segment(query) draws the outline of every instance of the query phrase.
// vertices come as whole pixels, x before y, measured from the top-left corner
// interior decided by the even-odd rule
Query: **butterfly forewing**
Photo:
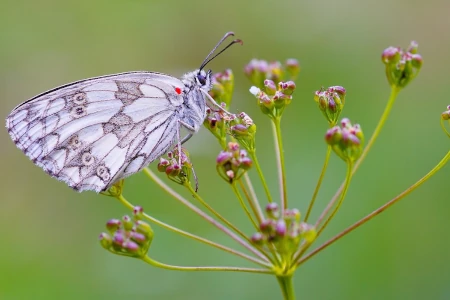
[[[39,95],[15,108],[7,118],[7,127],[11,137],[16,144],[32,161],[54,177],[65,182],[77,191],[94,190],[98,192],[106,189],[118,179],[123,178],[139,171],[149,163],[164,153],[176,141],[179,122],[179,109],[183,102],[183,98],[180,92],[185,88],[184,83],[173,77],[159,73],[145,72],[132,72],[88,79],[63,86]]]

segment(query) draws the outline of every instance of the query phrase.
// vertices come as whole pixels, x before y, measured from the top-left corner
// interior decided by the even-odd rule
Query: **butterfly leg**
[[[181,149],[181,145],[188,141],[193,135],[196,131],[195,128],[188,124],[180,120],[179,122],[179,126],[177,128],[177,132],[178,142],[177,144],[179,156],[179,161],[178,161],[180,168],[181,166],[181,156],[182,154]],[[189,132],[181,141],[180,128],[181,126],[185,127]],[[198,190],[198,179],[195,172],[193,166],[192,169],[192,173],[194,177],[196,185],[195,186],[195,192],[199,191]]]
[[[209,106],[213,106],[221,110],[227,114],[231,115],[233,114],[229,112],[217,103],[209,94],[209,93],[201,89],[200,90],[206,97],[207,103],[211,105],[207,105]]]
[[[181,140],[181,144],[183,144],[189,140],[193,135],[193,133],[190,133],[188,134]]]

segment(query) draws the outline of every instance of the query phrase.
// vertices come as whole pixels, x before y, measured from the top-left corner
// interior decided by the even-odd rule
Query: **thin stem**
[[[274,274],[273,270],[267,269],[246,268],[236,267],[224,267],[220,266],[212,267],[194,267],[176,266],[162,263],[155,260],[147,256],[140,258],[145,262],[155,267],[171,270],[184,271],[222,271],[245,272],[253,273],[268,274]]]
[[[329,146],[328,144],[327,151],[323,167],[313,195],[309,205],[308,208],[305,218],[304,222],[307,222],[313,207],[322,183],[324,176],[326,172],[330,156],[332,150],[330,145]]]
[[[250,193],[251,197],[251,198],[255,204],[256,209],[257,207],[258,212],[256,215],[260,223],[261,221],[265,219],[260,205],[256,194],[251,180],[247,172],[244,175],[244,177],[245,181]]]
[[[352,176],[356,172],[360,165],[367,155],[380,133],[388,117],[397,97],[399,92],[400,92],[401,88],[395,86],[391,86],[391,93],[388,102],[382,115],[375,130],[362,153],[360,157],[355,164],[352,172]],[[317,228],[334,204],[342,192],[344,188],[345,182],[343,182],[335,194],[332,198],[327,206],[318,219],[315,225]]]
[[[256,154],[256,150],[254,149],[248,151],[255,166],[258,174],[262,183],[268,202],[272,204],[273,200],[266,182],[258,160]]]
[[[277,164],[279,177],[280,193],[282,212],[288,207],[287,191],[286,174],[285,164],[284,151],[282,142],[281,127],[281,117],[271,119],[273,120],[272,125],[274,136],[276,146],[275,148],[277,160]]]
[[[283,297],[284,300],[293,300],[295,299],[295,295],[294,288],[292,282],[293,276],[291,275],[287,276],[277,276],[277,279],[279,284],[282,291]]]
[[[175,199],[188,208],[207,221],[229,236],[248,250],[262,259],[267,262],[270,262],[265,253],[263,253],[254,248],[252,244],[247,240],[249,239],[244,240],[227,228],[208,215],[192,204],[172,189],[159,178],[147,167],[142,170],[147,176],[157,184],[165,191]]]
[[[446,128],[444,123],[444,119],[442,117],[440,123],[442,128],[447,135],[449,137],[450,137],[450,133]]]
[[[399,201],[421,185],[425,182],[445,165],[450,158],[450,150],[439,163],[428,173],[414,184],[394,198],[382,206],[363,218],[358,221],[327,241],[323,244],[301,259],[297,264],[298,265],[302,264],[308,260],[316,254],[352,231],[364,224]]]
[[[352,176],[352,168],[353,164],[350,162],[348,162],[345,183],[343,193],[342,193],[338,203],[333,211],[326,221],[324,225],[318,230],[316,237],[316,240],[323,231],[337,212],[342,204],[349,186]],[[312,242],[310,243],[304,243],[300,249],[295,253],[293,260],[293,264],[297,264],[297,263],[312,244]]]
[[[258,223],[261,223],[263,219],[263,217],[261,209],[259,204],[248,192],[244,184],[240,178],[239,183],[239,184],[247,200],[252,208],[254,214],[257,219]]]
[[[318,231],[317,233],[317,237],[320,235],[327,226],[329,223],[334,217],[340,208],[344,200],[349,187],[352,176],[353,162],[349,161],[347,166],[347,170],[345,182],[343,191],[337,204],[332,212],[323,225]]]
[[[259,226],[258,226],[250,212],[247,207],[238,189],[237,188],[236,183],[232,183],[231,186],[233,190],[233,191],[238,199],[242,208],[243,208],[247,216],[252,223],[256,230],[259,230]],[[255,210],[251,202],[249,202],[250,206],[255,214]]]
[[[243,258],[258,264],[266,267],[270,267],[271,265],[248,255],[233,249],[209,240],[190,233],[165,223],[145,213],[143,213],[144,218],[151,222],[168,230],[202,243],[206,244],[229,253]],[[129,202],[126,199],[123,195],[118,195],[120,196],[115,197],[125,206],[132,211],[135,207]]]
[[[229,221],[226,219],[221,215],[207,203],[203,199],[188,182],[184,186],[190,191],[195,199],[209,211],[220,220],[224,223],[230,228],[232,229],[243,238],[250,242],[250,241],[246,235]]]

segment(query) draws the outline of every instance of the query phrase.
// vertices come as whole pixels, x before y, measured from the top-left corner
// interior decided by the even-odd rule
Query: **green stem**
[[[318,231],[317,233],[317,237],[320,235],[327,226],[329,223],[334,217],[340,208],[342,204],[348,190],[352,176],[353,164],[353,162],[349,161],[347,166],[347,170],[345,182],[343,191],[337,204],[332,212],[323,225]]]
[[[432,170],[410,187],[388,202],[368,215],[358,221],[327,241],[323,244],[301,259],[297,264],[298,266],[308,260],[316,254],[330,245],[341,238],[354,230],[367,222],[387,209],[393,205],[398,202],[406,196],[425,182],[445,165],[450,159],[450,150],[444,157]]]
[[[339,201],[333,211],[324,224],[318,231],[316,236],[315,239],[320,235],[335,215],[339,209],[342,204],[349,186],[352,176],[352,166],[353,166],[352,162],[348,162],[347,166],[347,170],[344,188],[343,192],[340,197]],[[312,242],[310,243],[304,243],[300,249],[296,252],[292,261],[293,265],[297,264],[303,255],[309,248],[312,244]]]
[[[250,212],[247,207],[237,187],[235,182],[234,181],[231,185],[232,189],[239,201],[241,206],[244,210],[247,216],[257,231],[259,230],[259,226],[258,226]],[[256,212],[251,201],[248,201],[252,209],[254,214],[256,215]]]
[[[246,268],[236,267],[225,267],[221,266],[211,267],[194,267],[176,266],[162,263],[155,260],[147,256],[140,258],[145,262],[155,267],[161,268],[169,270],[186,271],[221,271],[244,272],[254,273],[267,274],[274,274],[273,270],[267,269]]]
[[[195,190],[190,184],[188,181],[187,183],[183,185],[188,189],[196,200],[215,216],[224,223],[230,228],[232,229],[243,238],[250,242],[249,238],[240,230],[229,221],[226,219],[221,215],[207,203],[203,199]]]
[[[382,115],[375,130],[362,153],[360,158],[356,162],[352,172],[352,176],[356,172],[360,165],[367,155],[380,133],[391,111],[399,92],[400,92],[401,88],[395,86],[391,86],[391,93],[388,102]],[[334,204],[342,192],[344,188],[345,182],[341,184],[341,185],[335,194],[332,198],[329,203],[316,222],[315,227],[317,228]]]
[[[250,180],[245,172],[244,177],[247,183],[250,193],[248,192],[246,187],[242,180],[240,178],[239,183],[241,188],[249,203],[252,203],[251,206],[257,219],[258,223],[260,223],[264,220],[264,216],[262,212],[261,208],[255,194]]]
[[[142,170],[147,176],[157,184],[165,191],[175,199],[208,222],[216,227],[223,232],[229,236],[238,243],[257,256],[267,262],[271,261],[270,260],[265,253],[261,252],[252,245],[248,238],[243,239],[241,238],[222,224],[210,216],[205,213],[201,210],[172,189],[159,178],[147,167]]]
[[[256,151],[254,148],[253,150],[249,150],[248,152],[256,168],[256,169],[261,181],[269,203],[272,203],[273,201],[271,194],[266,182],[258,160],[256,155]]]
[[[449,137],[450,137],[450,133],[446,128],[444,123],[444,119],[442,117],[440,123],[442,128],[447,135]]]
[[[328,145],[327,150],[327,151],[323,167],[313,195],[308,208],[305,218],[304,222],[307,222],[313,207],[322,183],[324,176],[326,172],[331,152],[332,149],[330,145]]]
[[[248,260],[258,264],[265,267],[270,267],[271,265],[263,261],[257,259],[248,255],[233,249],[214,242],[182,230],[173,226],[167,224],[145,213],[143,215],[145,219],[165,229],[176,233],[199,242],[203,243],[221,250]],[[129,202],[126,199],[123,195],[118,195],[120,196],[115,197],[125,206],[132,211],[135,207]]]
[[[277,276],[277,279],[279,284],[282,291],[283,297],[284,300],[293,300],[295,299],[295,295],[294,288],[292,282],[293,276],[291,275],[287,275],[289,276]]]
[[[276,145],[277,162],[279,178],[280,190],[281,202],[281,206],[283,211],[288,208],[287,188],[286,175],[285,162],[281,131],[281,117],[276,117],[278,118],[274,118],[272,123],[273,129]]]

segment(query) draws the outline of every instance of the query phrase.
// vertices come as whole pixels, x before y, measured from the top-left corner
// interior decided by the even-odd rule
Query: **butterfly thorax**
[[[195,70],[195,71],[187,73],[183,76],[182,81],[185,85],[185,89],[183,95],[184,103],[182,113],[181,120],[191,126],[197,131],[199,130],[206,116],[206,104],[205,97],[201,90],[208,92],[211,90],[211,71],[207,72],[203,70]]]

